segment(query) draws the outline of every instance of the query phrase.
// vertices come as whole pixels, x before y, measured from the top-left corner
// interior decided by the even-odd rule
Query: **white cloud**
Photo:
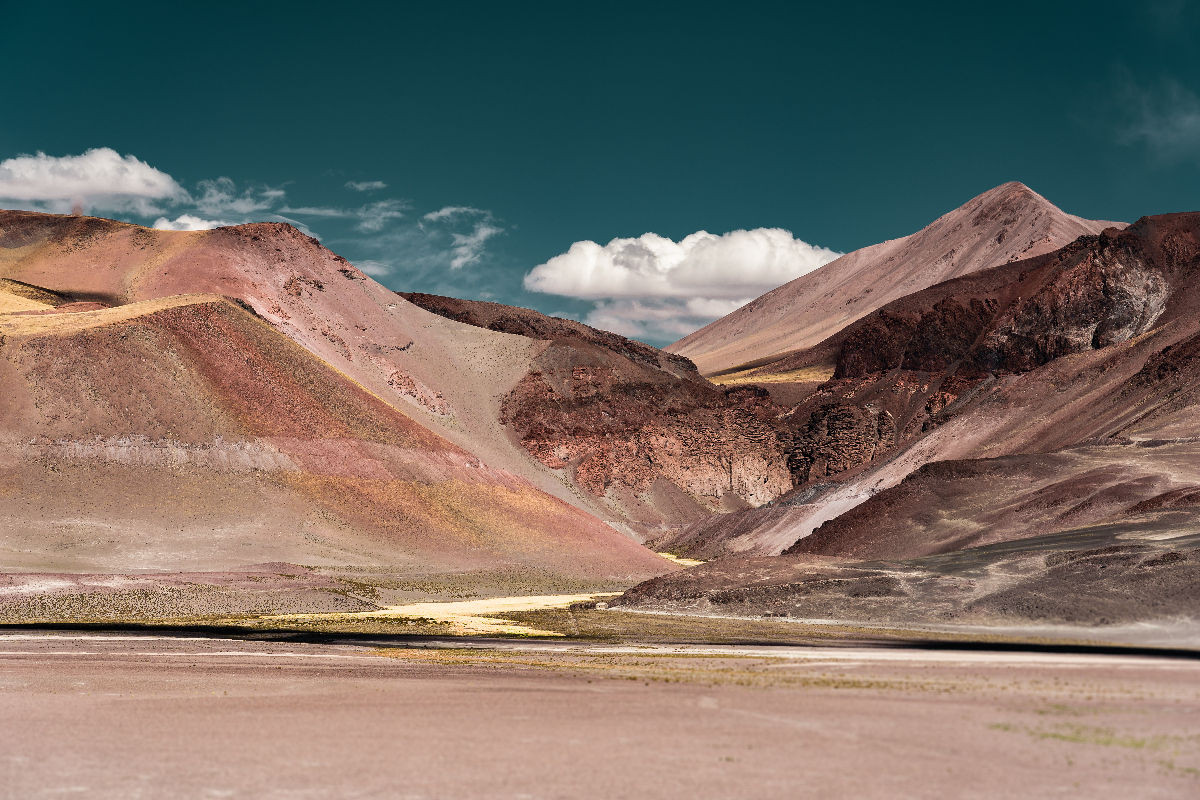
[[[754,297],[828,263],[842,254],[795,239],[788,230],[765,229],[737,230],[720,236],[700,231],[677,242],[650,232],[636,238],[617,238],[603,246],[591,241],[575,242],[568,251],[534,268],[523,280],[527,290],[586,299],[641,298],[697,298],[726,299]]]
[[[357,226],[359,230],[367,232],[375,232],[381,230],[389,220],[403,218],[407,204],[400,200],[390,199],[369,204],[362,207],[355,212],[359,219]]]
[[[200,181],[197,185],[198,195],[191,198],[191,203],[199,213],[216,216],[223,215],[247,217],[269,209],[285,195],[282,189],[268,187],[252,187],[239,190],[233,180],[227,177],[221,177],[214,179]]]
[[[183,231],[194,231],[207,230],[232,224],[228,222],[205,219],[191,214],[181,214],[173,220],[160,216],[153,224],[153,228],[162,230]]]
[[[490,211],[470,206],[448,206],[423,214],[415,227],[404,237],[408,245],[424,252],[424,260],[430,263],[439,261],[454,271],[481,261],[489,241],[505,232],[505,228],[497,223]]]
[[[1169,79],[1152,86],[1144,86],[1137,83],[1126,73],[1120,79],[1118,90],[1119,107],[1126,117],[1119,130],[1119,137],[1123,143],[1144,145],[1153,156],[1170,161],[1200,157],[1200,97],[1193,91],[1176,80]]]
[[[470,216],[474,215],[485,216],[490,216],[489,212],[484,210],[468,206],[448,206],[426,214],[421,218],[426,221],[439,221],[461,216]]]
[[[457,233],[452,234],[452,248],[451,269],[459,269],[469,264],[477,263],[482,256],[486,242],[490,239],[502,233],[504,229],[484,220],[476,224],[471,232],[467,234]]]
[[[246,220],[246,222],[253,221],[265,221],[284,222],[294,227],[306,235],[320,240],[322,237],[316,232],[312,230],[303,222],[297,219],[279,214],[272,213],[261,216],[254,220]]]
[[[132,212],[144,215],[159,213],[161,209],[156,201],[175,201],[186,197],[186,192],[171,176],[130,155],[122,156],[110,147],[92,148],[81,155],[56,157],[39,152],[35,155],[22,155],[0,162],[0,201],[31,203],[44,210],[66,211],[77,205],[89,209]]]
[[[597,301],[587,320],[589,324],[627,335],[664,343],[675,340],[738,308],[759,295],[811,271],[837,258],[841,253],[798,240],[784,229],[764,228],[716,235],[701,231],[690,235],[678,242],[651,232],[635,238],[617,238],[603,246],[591,241],[576,242],[565,252],[534,268],[523,280],[527,290]]]
[[[367,204],[357,208],[343,208],[320,206],[283,207],[279,209],[279,214],[290,214],[302,216],[329,218],[352,218],[358,220],[356,226],[359,230],[367,232],[377,232],[383,229],[390,220],[404,217],[408,204],[404,201],[396,199],[388,199]]]
[[[730,300],[714,300],[705,298],[681,299],[624,299],[601,301],[588,313],[584,321],[589,325],[630,337],[644,339],[653,343],[665,344],[674,341],[735,310],[754,298],[749,297]]]
[[[76,156],[21,155],[0,162],[0,208],[6,204],[35,210],[65,212],[78,205],[143,223],[153,218],[152,226],[160,230],[193,231],[252,222],[276,221],[287,222],[311,237],[321,238],[305,224],[315,220],[336,230],[338,220],[344,236],[351,229],[371,235],[346,238],[375,259],[360,262],[365,273],[381,276],[397,274],[392,262],[397,251],[404,252],[405,270],[454,271],[481,260],[488,242],[503,232],[488,211],[464,205],[447,206],[407,221],[408,201],[396,198],[377,199],[356,207],[287,204],[287,192],[280,186],[238,183],[226,176],[200,181],[188,192],[172,177],[131,155],[123,156],[109,148],[95,148]],[[388,188],[383,181],[349,181],[345,187],[357,192],[372,192]]]
[[[381,190],[388,186],[385,182],[378,180],[372,180],[370,181],[350,181],[345,184],[345,187],[351,190],[359,192],[367,192]]]
[[[393,270],[391,265],[387,263],[375,260],[359,260],[354,263],[362,272],[373,277],[383,277],[391,274]]]
[[[284,206],[277,211],[282,214],[294,214],[304,216],[312,216],[336,218],[342,218],[352,216],[353,212],[349,210],[339,208],[311,206],[296,207]]]

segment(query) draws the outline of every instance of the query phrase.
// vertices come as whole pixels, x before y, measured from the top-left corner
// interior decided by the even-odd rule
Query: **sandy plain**
[[[199,635],[11,629],[0,634],[0,796],[21,798],[81,795],[92,797],[504,797],[1194,797],[1200,789],[1200,659],[1131,653],[958,651],[889,647],[646,644],[591,641],[400,636]]]

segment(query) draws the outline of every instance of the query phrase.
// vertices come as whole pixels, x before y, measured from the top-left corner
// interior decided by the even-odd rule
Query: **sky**
[[[164,227],[198,227],[258,220],[290,220],[391,287],[512,303],[584,320],[661,346],[845,251],[913,232],[989,187],[1019,179],[1070,213],[1112,221],[1200,207],[1200,2],[820,3],[266,3],[34,3],[0,0],[0,50],[8,67],[0,88],[0,207],[83,212]]]

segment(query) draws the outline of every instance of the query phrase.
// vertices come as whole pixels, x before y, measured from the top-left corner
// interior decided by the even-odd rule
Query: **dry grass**
[[[667,552],[659,552],[658,555],[684,567],[688,567],[697,566],[705,563],[704,561],[680,556]]]
[[[197,295],[173,296],[159,299],[136,302],[116,307],[76,313],[7,317],[0,324],[0,330],[9,335],[24,336],[53,334],[64,335],[88,329],[121,323],[167,309],[190,305],[208,303],[228,303],[225,299],[216,295]]]
[[[755,384],[794,383],[822,383],[832,378],[834,373],[834,365],[820,365],[784,372],[758,372],[753,369],[708,378],[712,383],[723,386],[731,386]]]

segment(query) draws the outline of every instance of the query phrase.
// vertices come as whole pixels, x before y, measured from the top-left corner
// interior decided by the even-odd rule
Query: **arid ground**
[[[609,611],[577,614],[581,637],[499,638],[330,633],[6,628],[0,635],[0,712],[6,722],[0,748],[4,797],[162,797],[256,797],[715,797],[1193,797],[1200,789],[1200,660],[1177,651],[1046,648],[1038,650],[848,642],[838,632],[789,644],[770,643],[790,622],[727,623],[712,636],[741,644],[685,644],[698,621]],[[554,627],[575,613],[542,611],[539,625]],[[638,632],[644,643],[603,626]]]

